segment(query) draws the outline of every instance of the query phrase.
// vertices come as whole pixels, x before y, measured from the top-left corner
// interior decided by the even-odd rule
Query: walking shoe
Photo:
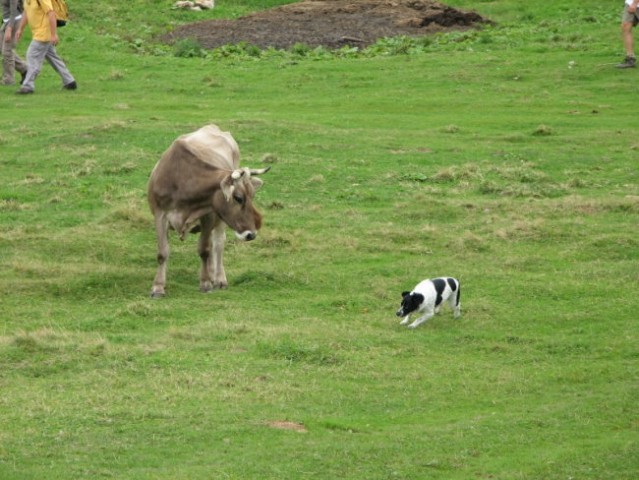
[[[631,56],[626,56],[623,62],[619,64],[616,65],[616,68],[635,68],[636,66],[636,58]]]
[[[76,81],[73,81],[63,86],[63,89],[70,90],[75,90],[77,89],[77,85]]]
[[[33,90],[23,87],[20,88],[20,89],[16,91],[16,94],[33,94],[34,92]]]

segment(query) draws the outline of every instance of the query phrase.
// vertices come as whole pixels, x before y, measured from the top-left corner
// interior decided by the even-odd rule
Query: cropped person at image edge
[[[622,13],[621,26],[623,44],[625,51],[625,57],[623,62],[615,66],[618,68],[634,68],[636,65],[636,57],[634,51],[634,44],[632,30],[639,22],[639,17],[637,17],[637,7],[639,3],[639,0],[625,0],[624,9]]]
[[[22,15],[22,0],[1,0],[2,10],[2,27],[0,30],[0,44],[1,48],[3,69],[2,80],[2,85],[11,85],[15,84],[15,70],[21,75],[23,81],[27,71],[27,65],[20,57],[15,50],[16,44],[16,33],[18,25]]]
[[[15,93],[22,94],[32,94],[35,89],[35,80],[40,72],[45,58],[62,79],[63,89],[72,90],[77,89],[77,83],[64,62],[58,55],[55,47],[59,41],[55,14],[50,0],[24,0],[24,11],[15,38],[19,40],[26,25],[28,23],[32,33],[32,39],[27,51],[27,58],[28,70],[21,88]]]

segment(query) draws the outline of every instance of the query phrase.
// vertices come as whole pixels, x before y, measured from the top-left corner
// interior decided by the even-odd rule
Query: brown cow
[[[263,184],[262,180],[253,176],[266,173],[271,167],[256,170],[239,167],[240,155],[238,146],[230,133],[221,131],[216,125],[208,125],[194,132],[180,136],[162,156],[151,173],[148,186],[148,201],[155,220],[158,248],[158,268],[150,295],[157,299],[165,294],[166,270],[169,253],[168,233],[170,228],[174,229],[183,241],[187,233],[201,232],[198,247],[198,252],[202,263],[200,275],[200,291],[209,292],[215,288],[224,288],[228,286],[223,264],[223,250],[226,237],[225,226],[229,226],[240,240],[254,240],[261,225],[262,216],[253,206],[253,198],[257,189]]]

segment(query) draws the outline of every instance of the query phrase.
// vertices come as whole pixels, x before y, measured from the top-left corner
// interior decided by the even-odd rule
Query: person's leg
[[[12,54],[14,46],[13,47],[13,42],[6,42],[4,39],[6,24],[0,29],[0,40],[2,59],[2,70],[3,68],[2,81],[2,85],[10,85],[14,84],[14,71],[15,65],[14,58]]]
[[[20,57],[15,49],[15,40],[14,42],[14,46],[13,55],[15,67],[15,70],[21,74],[22,78],[21,84],[24,79],[25,79],[28,69],[28,64]]]
[[[74,84],[75,80],[63,60],[59,56],[53,44],[49,44],[48,50],[46,54],[46,59],[49,63],[60,76],[62,80],[63,87],[67,87]]]
[[[634,68],[636,65],[636,59],[634,51],[634,47],[633,34],[632,30],[635,22],[635,15],[627,11],[627,7],[625,5],[621,17],[621,30],[623,46],[625,51],[625,57],[623,62],[617,65],[617,68]]]
[[[22,85],[22,88],[18,90],[18,93],[32,93],[35,89],[35,80],[39,74],[46,55],[48,51],[49,43],[41,42],[32,39],[27,51],[27,58],[28,70]]]
[[[632,32],[633,24],[632,22],[622,22],[621,28],[622,30],[622,35],[624,50],[625,48],[626,57],[635,57],[633,36]]]

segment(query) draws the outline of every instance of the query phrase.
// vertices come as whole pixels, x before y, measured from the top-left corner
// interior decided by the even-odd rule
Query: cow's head
[[[214,207],[216,212],[222,219],[235,233],[239,239],[249,241],[254,239],[261,227],[262,215],[253,207],[253,200],[255,193],[262,185],[263,181],[255,176],[268,172],[270,166],[262,169],[255,169],[241,168],[227,174],[221,182],[221,195],[214,196]]]

